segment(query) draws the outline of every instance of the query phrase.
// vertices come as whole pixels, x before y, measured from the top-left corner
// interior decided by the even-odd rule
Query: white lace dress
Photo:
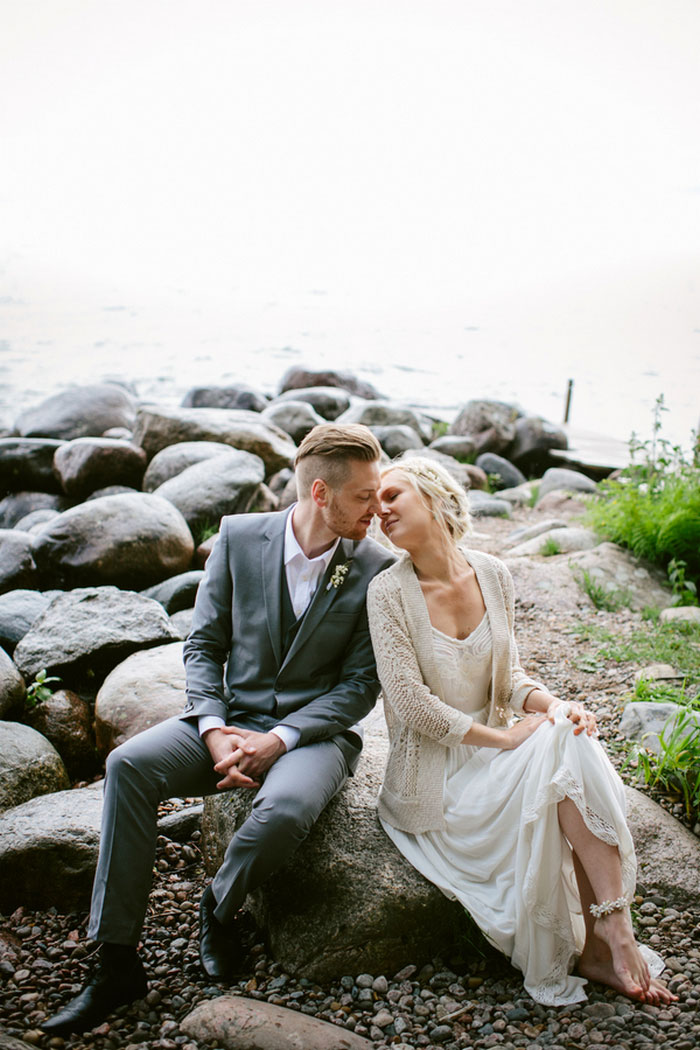
[[[573,800],[595,836],[620,848],[624,894],[634,894],[636,866],[632,840],[625,819],[625,799],[622,783],[598,742],[585,734],[574,736],[572,722],[559,711],[554,724],[547,722],[512,752],[461,745],[448,749],[444,786],[445,830],[412,834],[395,829],[382,819],[384,830],[411,864],[450,898],[459,900],[489,939],[523,972],[526,991],[538,1002],[552,1006],[585,1000],[584,980],[569,973],[584,943],[584,925],[569,845],[560,831],[556,804],[566,795]],[[443,700],[485,724],[488,712],[487,696],[491,673],[491,632],[487,613],[476,630],[464,640],[453,639],[432,627],[433,642],[444,688]],[[654,972],[664,967],[660,960],[650,952],[647,957]]]

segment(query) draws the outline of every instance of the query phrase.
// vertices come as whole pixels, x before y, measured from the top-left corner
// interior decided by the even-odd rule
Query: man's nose
[[[370,505],[370,510],[372,514],[381,515],[381,506],[382,506],[377,494],[375,493],[372,498]]]

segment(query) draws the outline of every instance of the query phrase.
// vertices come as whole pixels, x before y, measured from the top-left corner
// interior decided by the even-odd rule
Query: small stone
[[[432,1041],[437,1043],[441,1043],[445,1042],[452,1037],[452,1030],[449,1025],[439,1025],[429,1031],[429,1035]]]
[[[367,974],[361,974],[357,977],[355,982],[358,988],[363,989],[367,989],[372,988],[374,981],[374,976]]]
[[[387,1009],[382,1009],[374,1016],[373,1020],[375,1025],[382,1029],[393,1023],[394,1019],[392,1014]]]
[[[372,984],[373,990],[380,996],[386,995],[388,988],[388,982],[385,976],[378,976]]]

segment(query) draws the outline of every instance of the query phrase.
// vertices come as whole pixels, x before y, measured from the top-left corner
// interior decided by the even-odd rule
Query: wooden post
[[[568,379],[567,386],[565,406],[563,423],[568,423],[569,419],[574,379]]]

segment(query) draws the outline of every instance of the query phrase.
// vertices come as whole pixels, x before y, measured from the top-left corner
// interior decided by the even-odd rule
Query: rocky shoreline
[[[423,957],[407,958],[392,972],[349,973],[316,984],[274,961],[250,912],[246,920],[248,953],[237,981],[229,987],[214,986],[201,974],[197,954],[197,901],[206,879],[198,800],[174,800],[162,807],[154,892],[144,933],[143,952],[151,983],[148,997],[85,1036],[48,1040],[36,1026],[80,986],[89,965],[84,886],[71,901],[69,891],[89,875],[55,873],[18,881],[3,843],[3,825],[71,784],[84,787],[100,776],[102,759],[119,740],[143,727],[146,694],[152,722],[179,710],[182,692],[180,648],[215,523],[222,513],[284,506],[292,497],[289,466],[295,445],[311,425],[325,418],[354,419],[374,427],[388,455],[426,453],[440,457],[469,489],[476,530],[473,545],[507,558],[518,593],[518,639],[526,668],[564,696],[585,698],[596,711],[611,758],[620,765],[620,692],[629,687],[634,669],[608,663],[584,672],[577,664],[576,624],[604,623],[623,633],[640,624],[643,605],[671,603],[662,578],[578,526],[582,498],[611,467],[596,463],[577,473],[560,466],[567,439],[556,428],[497,403],[467,404],[449,429],[354,385],[351,377],[306,374],[272,403],[246,388],[189,392],[181,411],[136,405],[126,391],[76,392],[19,418],[15,434],[0,438],[0,482],[8,493],[0,503],[0,713],[4,754],[10,754],[33,732],[46,779],[27,784],[0,765],[0,1050],[33,1045],[107,1050],[144,1045],[170,1050],[247,1045],[190,1017],[197,1005],[231,995],[329,1023],[318,1046],[342,1047],[351,1034],[377,1047],[491,1047],[566,1050],[597,1045],[626,1050],[659,1044],[689,1050],[700,1044],[700,908],[694,899],[641,877],[633,912],[639,936],[664,955],[679,1002],[664,1008],[637,1005],[609,991],[592,987],[588,1003],[556,1008],[539,1007],[523,993],[521,977],[478,936]],[[603,587],[624,588],[629,604],[616,613],[598,613],[572,576],[572,564],[595,574]],[[29,710],[24,704],[28,684],[43,669],[61,678],[61,689]],[[553,558],[540,553],[547,537],[558,546]],[[49,865],[46,852],[35,854],[34,865]]]

